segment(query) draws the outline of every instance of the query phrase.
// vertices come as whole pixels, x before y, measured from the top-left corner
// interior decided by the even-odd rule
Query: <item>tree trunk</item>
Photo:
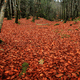
[[[12,11],[11,0],[10,1],[10,16],[12,19]]]
[[[35,22],[35,0],[34,0],[33,7],[33,18],[32,22]]]
[[[72,18],[72,0],[71,1],[71,13],[70,17]]]
[[[1,30],[3,22],[5,10],[7,3],[8,0],[4,0],[4,3],[1,9],[0,16],[0,32],[1,34]]]
[[[14,17],[16,17],[16,0],[14,2]]]
[[[9,11],[9,4],[7,4],[7,20],[11,19],[10,18]]]
[[[18,6],[18,1],[16,1],[16,10],[15,19],[15,23],[18,23],[18,15],[19,11]]]
[[[7,20],[11,20],[11,14],[10,5],[10,1],[8,0],[7,9]]]
[[[19,20],[21,18],[20,9],[20,0],[19,1],[18,7],[19,9]]]

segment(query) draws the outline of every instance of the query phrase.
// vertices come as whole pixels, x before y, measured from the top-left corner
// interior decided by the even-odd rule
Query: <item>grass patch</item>
[[[57,34],[60,35],[61,35],[61,33]]]
[[[59,23],[57,23],[53,26],[59,25]]]
[[[55,32],[58,32],[58,29],[56,29]]]
[[[78,32],[78,29],[74,29],[77,30]]]
[[[73,41],[72,39],[71,41]]]
[[[71,29],[68,29],[68,31],[71,31]]]
[[[64,34],[63,34],[61,38],[65,38],[63,37],[68,38],[70,37],[70,35]]]
[[[22,74],[23,76],[23,73],[26,73],[26,70],[29,65],[28,63],[24,62],[21,67],[22,67],[22,71],[19,75],[19,78]]]

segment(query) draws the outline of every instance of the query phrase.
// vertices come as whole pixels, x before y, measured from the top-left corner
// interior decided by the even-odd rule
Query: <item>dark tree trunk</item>
[[[18,1],[16,1],[16,14],[15,19],[15,23],[18,23],[18,12],[19,14],[18,5]]]
[[[71,13],[70,17],[72,17],[72,0],[71,1]]]
[[[35,2],[34,0],[33,7],[33,18],[32,22],[35,22]]]

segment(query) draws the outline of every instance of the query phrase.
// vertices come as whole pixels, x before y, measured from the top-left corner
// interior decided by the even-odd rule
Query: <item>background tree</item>
[[[16,4],[16,10],[15,19],[15,23],[18,23],[18,20],[19,8],[18,9],[19,0],[17,0],[15,4]]]
[[[1,34],[1,29],[3,22],[5,10],[8,0],[4,0],[4,4],[2,6],[0,14],[0,32]]]

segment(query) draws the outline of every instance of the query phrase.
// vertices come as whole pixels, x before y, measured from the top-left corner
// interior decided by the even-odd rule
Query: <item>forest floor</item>
[[[60,21],[56,22],[57,21],[49,21],[42,18],[38,19],[40,20],[35,20],[35,22],[30,22],[32,21],[32,17],[28,20],[25,19],[27,18],[23,18],[19,19],[19,24],[17,24],[15,23],[15,19],[10,20],[6,20],[6,18],[4,18],[3,24],[0,35],[0,39],[4,42],[0,43],[0,80],[80,80],[80,21],[68,21],[65,23],[64,23]],[[19,76],[21,73],[22,71],[23,75]],[[25,63],[24,64],[24,65],[21,64]],[[58,24],[60,25],[57,25]]]

